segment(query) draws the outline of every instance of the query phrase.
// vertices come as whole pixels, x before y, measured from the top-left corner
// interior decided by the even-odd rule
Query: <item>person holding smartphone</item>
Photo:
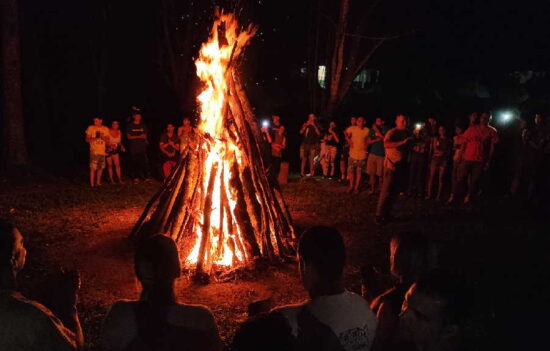
[[[105,167],[106,159],[106,146],[109,141],[109,129],[105,126],[102,125],[102,117],[93,117],[93,124],[86,129],[85,134],[85,139],[90,147],[90,164],[89,162],[90,171],[89,178],[91,187],[100,186],[102,174]]]
[[[321,132],[315,121],[316,117],[315,114],[312,113],[308,115],[308,120],[305,122],[300,130],[300,134],[303,134],[303,139],[302,144],[300,148],[301,168],[301,176],[306,176],[305,171],[306,165],[309,160],[309,172],[308,176],[314,176],[315,169],[314,164],[314,158],[318,155],[320,147]]]

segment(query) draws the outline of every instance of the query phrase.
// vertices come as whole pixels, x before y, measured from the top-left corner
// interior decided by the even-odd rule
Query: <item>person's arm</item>
[[[80,288],[80,274],[76,271],[65,271],[62,269],[50,279],[51,286],[49,289],[49,297],[48,306],[55,315],[55,318],[51,318],[54,324],[64,338],[71,338],[75,341],[77,348],[82,348],[84,344],[84,338],[76,306],[78,299],[78,292]],[[67,328],[71,334],[66,333]],[[60,327],[57,322],[64,328]]]
[[[92,140],[93,139],[90,132],[90,128],[87,128],[85,132],[85,141],[88,143],[90,143]]]
[[[315,123],[313,123],[312,126],[313,126],[314,130],[318,136],[321,135],[321,132]]]
[[[281,145],[281,149],[285,149],[286,147],[286,136],[283,136],[282,144]]]
[[[380,305],[377,313],[378,323],[376,330],[376,337],[374,341],[373,349],[379,350],[383,350],[391,340],[395,332],[398,325],[399,320],[396,316],[397,314],[389,303],[383,301]]]
[[[334,138],[337,144],[338,143],[340,142],[339,138],[337,134],[334,130],[331,130],[330,132]]]
[[[303,128],[301,128],[299,133],[302,134],[304,134],[307,128],[308,124],[309,123],[304,123],[302,127]]]
[[[371,135],[371,133],[369,133],[369,137],[367,139],[367,145],[370,145],[382,140],[384,139],[382,137],[378,135],[377,130],[375,127],[373,127],[373,131],[374,135]]]
[[[485,169],[488,169],[494,153],[495,147],[499,140],[498,139],[498,135],[496,131],[493,131],[491,138],[488,156],[484,166]]]
[[[390,140],[394,133],[393,131],[387,133],[384,139],[384,147],[387,148],[397,148],[409,142],[409,141],[413,139],[410,136],[401,141],[397,141],[395,142]]]
[[[272,139],[270,134],[266,127],[262,128],[262,133],[263,131],[266,137],[267,142],[270,144],[272,144]]]
[[[137,136],[132,134],[130,129],[128,128],[126,131],[126,136],[128,140],[135,140],[141,137],[139,135]]]

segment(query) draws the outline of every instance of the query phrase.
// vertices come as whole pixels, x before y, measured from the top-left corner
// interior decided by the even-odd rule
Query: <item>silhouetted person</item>
[[[383,184],[380,193],[376,210],[376,223],[383,224],[391,218],[391,212],[397,196],[404,186],[407,163],[407,157],[409,149],[409,143],[412,139],[410,132],[407,128],[408,120],[404,115],[398,115],[395,121],[396,127],[388,131],[384,137],[384,147],[385,151]]]
[[[422,127],[413,129],[413,139],[411,143],[411,148],[409,156],[409,180],[407,193],[411,196],[423,196],[426,178],[426,173],[428,162],[430,147],[432,128],[432,124],[424,124]]]
[[[233,351],[291,351],[298,350],[296,341],[292,334],[291,329],[286,319],[282,314],[274,312],[269,314],[265,313],[259,315],[243,323],[237,330],[231,344],[230,350]]]
[[[307,176],[314,176],[315,172],[315,165],[314,161],[319,153],[320,147],[321,132],[316,122],[316,115],[310,113],[307,120],[301,127],[300,132],[303,136],[302,143],[300,147],[301,169],[301,175],[306,176],[305,170],[308,163],[310,173]]]
[[[146,126],[142,121],[142,116],[140,110],[135,109],[132,114],[132,121],[127,125],[126,132],[126,136],[128,140],[128,148],[131,164],[132,176],[135,182],[139,181],[139,179],[148,180],[149,178],[149,166],[147,153],[148,139],[148,130]]]
[[[161,235],[156,235],[142,240],[137,249],[134,262],[136,275],[142,286],[141,297],[139,301],[118,301],[112,305],[104,321],[100,335],[100,345],[107,350],[195,350],[199,351],[208,350],[220,350],[221,344],[216,324],[213,315],[206,307],[182,304],[178,304],[174,292],[174,285],[176,280],[180,275],[180,264],[176,245],[171,238]]]
[[[345,264],[346,256],[344,244],[340,234],[335,228],[319,226],[307,230],[300,239],[298,251],[300,275],[303,286],[308,291],[310,298],[305,303],[277,308],[273,312],[282,314],[286,319],[297,341],[299,350],[346,350],[369,351],[372,345],[376,329],[376,318],[365,300],[360,296],[346,290],[343,284],[343,271]]]
[[[160,137],[159,144],[159,148],[161,152],[162,167],[162,171],[164,179],[168,178],[177,163],[179,154],[180,147],[179,143],[180,139],[175,133],[175,128],[173,124],[169,123],[166,127],[166,133],[163,133]]]
[[[471,306],[471,296],[464,287],[460,279],[446,272],[437,271],[428,274],[413,284],[406,294],[401,313],[399,331],[401,340],[413,343],[417,350],[428,351],[453,351],[461,349],[461,337]]]
[[[376,350],[381,350],[388,349],[388,342],[395,336],[397,327],[399,323],[399,316],[406,292],[415,281],[424,273],[430,270],[434,266],[435,256],[428,239],[421,235],[416,233],[403,233],[393,236],[390,242],[390,271],[392,278],[396,281],[395,285],[374,299],[371,304],[371,308],[378,318],[378,327],[375,342]]]
[[[350,145],[348,141],[349,137],[349,131],[350,127],[356,126],[356,122],[357,118],[355,117],[350,117],[350,124],[344,131],[341,138],[343,142],[341,143],[340,162],[340,177],[339,181],[345,181],[347,178],[347,163],[349,159]]]
[[[101,117],[93,117],[93,125],[86,128],[85,135],[85,139],[90,147],[90,160],[89,164],[90,170],[89,178],[91,187],[101,186],[102,174],[106,164],[106,154],[107,156],[106,146],[109,141],[109,129],[103,125],[103,121]]]
[[[378,186],[381,188],[383,180],[384,160],[385,155],[384,146],[384,137],[388,129],[385,125],[385,121],[380,118],[376,118],[369,133],[369,138],[367,142],[370,146],[369,154],[368,154],[366,171],[369,175],[369,183],[370,187],[369,194],[375,193],[377,179],[378,181]]]
[[[431,138],[430,152],[431,158],[427,188],[427,193],[426,198],[428,199],[432,197],[434,182],[437,175],[437,192],[436,199],[441,201],[443,192],[445,172],[452,152],[453,144],[453,140],[447,137],[445,126],[440,125],[438,128],[438,134]]]
[[[0,221],[0,351],[55,351],[74,350],[83,345],[83,338],[76,308],[77,293],[79,284],[78,274],[64,274],[56,289],[56,298],[57,306],[63,315],[56,317],[52,311],[39,303],[26,298],[17,291],[16,277],[25,264],[27,252],[25,248],[22,234],[10,223]],[[60,319],[64,320],[65,326]],[[72,327],[72,331],[68,327]]]

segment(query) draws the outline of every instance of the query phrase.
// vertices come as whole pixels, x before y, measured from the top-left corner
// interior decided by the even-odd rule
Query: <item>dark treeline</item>
[[[179,122],[181,115],[193,115],[198,87],[194,74],[193,57],[208,34],[214,6],[218,5],[237,10],[242,19],[257,24],[260,30],[248,50],[243,67],[243,81],[259,118],[278,112],[289,129],[290,149],[296,143],[291,139],[309,111],[319,112],[322,90],[317,84],[312,59],[320,66],[329,62],[334,23],[338,16],[340,0],[280,1],[148,1],[139,3],[128,1],[54,1],[20,0],[19,4],[21,37],[24,110],[27,145],[34,164],[61,165],[85,164],[87,155],[83,134],[93,115],[101,114],[106,123],[116,118],[125,124],[131,105],[141,106],[153,137],[158,137],[166,122]],[[367,28],[369,35],[397,35],[380,47],[365,68],[378,76],[362,89],[351,89],[332,117],[343,124],[350,114],[364,114],[370,124],[375,114],[391,121],[396,113],[407,113],[415,120],[431,115],[450,124],[473,110],[489,110],[504,107],[517,107],[528,119],[534,111],[548,112],[550,73],[548,69],[549,48],[546,44],[545,9],[537,5],[480,1],[453,3],[423,0],[410,4],[387,0],[375,7]],[[352,0],[349,25],[352,29],[372,3]],[[177,71],[169,68],[165,29],[176,43],[173,57],[181,59]]]

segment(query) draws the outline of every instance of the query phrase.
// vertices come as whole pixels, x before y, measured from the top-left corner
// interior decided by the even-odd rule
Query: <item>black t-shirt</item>
[[[308,125],[304,133],[303,143],[306,144],[318,144],[320,140],[320,136],[317,133],[314,127],[310,125]]]
[[[170,140],[171,141],[175,144],[177,144],[179,143],[179,139],[174,133],[170,138],[167,133],[165,133],[161,135],[160,139],[160,143],[166,144],[168,145],[164,148],[167,152],[172,153],[175,151],[179,151],[175,149],[175,148],[168,144]]]
[[[128,140],[129,149],[130,153],[145,153],[147,149],[147,143],[148,145],[147,139],[136,139]],[[148,130],[146,126],[142,123],[136,124],[132,122],[128,125],[126,130],[126,134],[132,136],[137,136],[143,134],[147,136]]]
[[[338,143],[332,134],[328,131],[324,133],[324,138],[326,145],[331,146],[337,146],[338,144]]]

